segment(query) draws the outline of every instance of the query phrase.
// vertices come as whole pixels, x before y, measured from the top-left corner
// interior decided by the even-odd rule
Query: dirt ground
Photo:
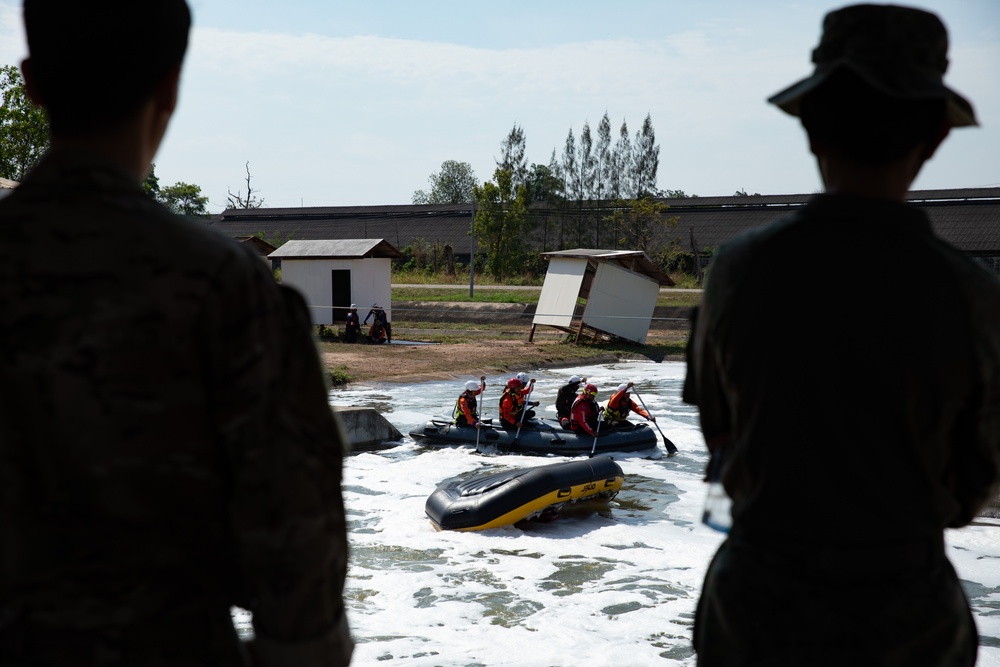
[[[488,339],[481,342],[422,345],[393,344],[389,345],[347,344],[321,345],[321,355],[325,366],[332,371],[340,370],[358,382],[385,382],[418,381],[436,379],[477,379],[480,375],[492,376],[543,367],[549,368],[584,363],[609,363],[619,359],[618,355],[590,348],[554,343],[529,343],[519,340]]]

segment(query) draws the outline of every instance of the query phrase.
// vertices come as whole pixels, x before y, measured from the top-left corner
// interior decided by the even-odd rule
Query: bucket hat
[[[799,115],[803,97],[819,86],[834,72],[842,68],[849,69],[875,90],[891,97],[902,99],[945,99],[947,119],[952,127],[978,125],[971,102],[944,84],[943,77],[948,66],[947,54],[948,40],[946,28],[935,14],[914,8],[891,5],[862,4],[845,7],[828,13],[824,18],[822,36],[811,57],[816,69],[812,75],[771,96],[768,101],[795,117]]]

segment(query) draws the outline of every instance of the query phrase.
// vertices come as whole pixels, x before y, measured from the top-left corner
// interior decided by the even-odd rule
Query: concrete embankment
[[[385,448],[396,442],[401,441],[404,436],[392,424],[373,408],[355,407],[335,407],[334,412],[341,424],[347,436],[352,452],[373,450]]]

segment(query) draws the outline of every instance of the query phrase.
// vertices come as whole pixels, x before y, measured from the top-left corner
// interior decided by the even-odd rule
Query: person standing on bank
[[[0,344],[7,354],[0,376],[0,665],[222,667],[349,664],[352,647],[343,598],[348,553],[341,481],[345,441],[331,412],[306,305],[300,294],[277,284],[258,256],[199,222],[172,215],[140,188],[177,104],[179,77],[191,25],[185,0],[67,2],[23,0],[23,14],[29,54],[22,66],[26,91],[47,112],[52,143],[40,162],[0,204]],[[242,644],[233,628],[232,606],[252,611],[254,640]]]
[[[582,378],[576,375],[572,375],[569,379],[568,383],[562,386],[558,391],[555,405],[559,421],[563,428],[570,429],[570,419],[572,406],[577,397],[581,384],[586,383],[587,378]]]
[[[373,303],[372,308],[366,317],[362,324],[367,325],[370,318],[374,321],[369,333],[371,341],[379,343],[384,342],[391,343],[391,326],[388,320],[386,312],[378,303]]]
[[[454,411],[454,420],[456,425],[461,426],[473,426],[480,429],[480,417],[477,404],[477,396],[481,394],[485,388],[485,376],[481,376],[479,384],[473,380],[466,382],[465,389],[456,401],[456,405]]]
[[[355,343],[361,328],[356,304],[352,303],[346,318],[346,339],[348,343]]]
[[[782,110],[801,119],[825,187],[802,211],[725,244],[716,258],[695,325],[684,398],[698,406],[703,434],[711,454],[707,478],[721,481],[732,502],[731,529],[708,569],[696,614],[694,640],[699,665],[876,665],[972,666],[977,658],[977,632],[967,601],[944,548],[943,529],[967,525],[997,492],[1000,478],[1000,281],[966,256],[936,237],[926,214],[906,204],[908,188],[952,128],[977,124],[971,104],[942,82],[947,63],[947,30],[934,14],[901,6],[855,5],[826,15],[812,75],[769,99]],[[830,317],[829,304],[842,299],[844,261],[865,268],[866,295],[853,303],[849,318]]]

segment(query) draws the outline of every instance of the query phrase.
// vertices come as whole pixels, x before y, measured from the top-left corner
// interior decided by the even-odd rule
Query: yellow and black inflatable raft
[[[610,500],[616,496],[624,481],[622,468],[608,456],[483,475],[465,480],[451,481],[440,485],[428,498],[425,504],[425,511],[436,529],[466,531],[494,528],[533,518],[553,519],[566,504],[602,498]]]

